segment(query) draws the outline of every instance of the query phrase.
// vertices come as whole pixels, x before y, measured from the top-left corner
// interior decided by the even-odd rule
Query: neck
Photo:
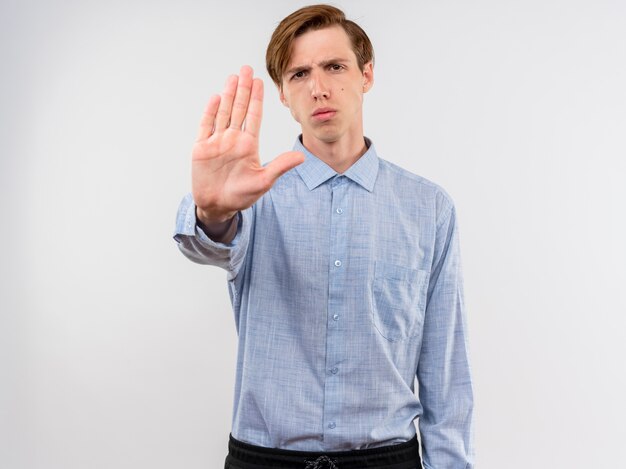
[[[340,139],[336,141],[328,142],[323,141],[313,138],[308,138],[303,133],[302,140],[303,146],[338,173],[341,174],[351,167],[368,149],[365,143],[365,139],[361,133],[360,137],[350,139]]]

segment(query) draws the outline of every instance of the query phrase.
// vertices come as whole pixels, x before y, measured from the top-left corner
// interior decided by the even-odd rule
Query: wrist
[[[234,218],[237,213],[237,211],[228,212],[224,213],[219,213],[208,212],[196,206],[196,217],[197,221],[203,225],[208,226],[216,226],[224,224],[228,224]]]
[[[237,212],[220,217],[207,217],[200,208],[196,207],[196,224],[207,236],[215,241],[221,242],[232,239],[236,231],[236,223],[235,223]]]

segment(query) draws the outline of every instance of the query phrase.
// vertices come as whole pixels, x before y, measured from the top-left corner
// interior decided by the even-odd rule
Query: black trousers
[[[334,452],[309,452],[260,447],[242,442],[235,439],[230,434],[229,445],[229,452],[225,462],[225,469],[379,469],[422,469],[418,447],[417,436],[405,443],[394,445],[368,449]]]

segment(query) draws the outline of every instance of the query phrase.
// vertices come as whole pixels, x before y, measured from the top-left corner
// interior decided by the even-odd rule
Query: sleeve
[[[199,228],[196,222],[196,207],[191,194],[187,194],[180,203],[176,220],[176,227],[174,237],[181,252],[192,261],[201,264],[214,265],[225,269],[228,273],[228,281],[232,280],[236,277],[244,262],[250,238],[253,214],[251,208],[237,213],[237,232],[230,244],[219,243],[212,240]]]
[[[473,392],[470,369],[466,312],[464,303],[458,232],[455,209],[451,201],[443,213],[437,226],[433,261],[429,284],[422,343],[417,370],[419,397],[423,407],[423,413],[418,420],[425,469],[470,469],[474,467],[473,431],[472,427],[473,409]]]

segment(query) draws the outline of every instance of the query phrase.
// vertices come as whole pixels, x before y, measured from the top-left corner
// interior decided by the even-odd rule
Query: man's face
[[[360,70],[348,36],[342,27],[336,26],[307,32],[295,39],[289,64],[282,78],[282,87],[280,98],[283,104],[289,108],[295,120],[301,124],[305,144],[313,139],[326,143],[332,143],[345,139],[362,139],[362,108],[363,94],[373,85],[373,67],[371,62],[366,64],[363,71]]]

